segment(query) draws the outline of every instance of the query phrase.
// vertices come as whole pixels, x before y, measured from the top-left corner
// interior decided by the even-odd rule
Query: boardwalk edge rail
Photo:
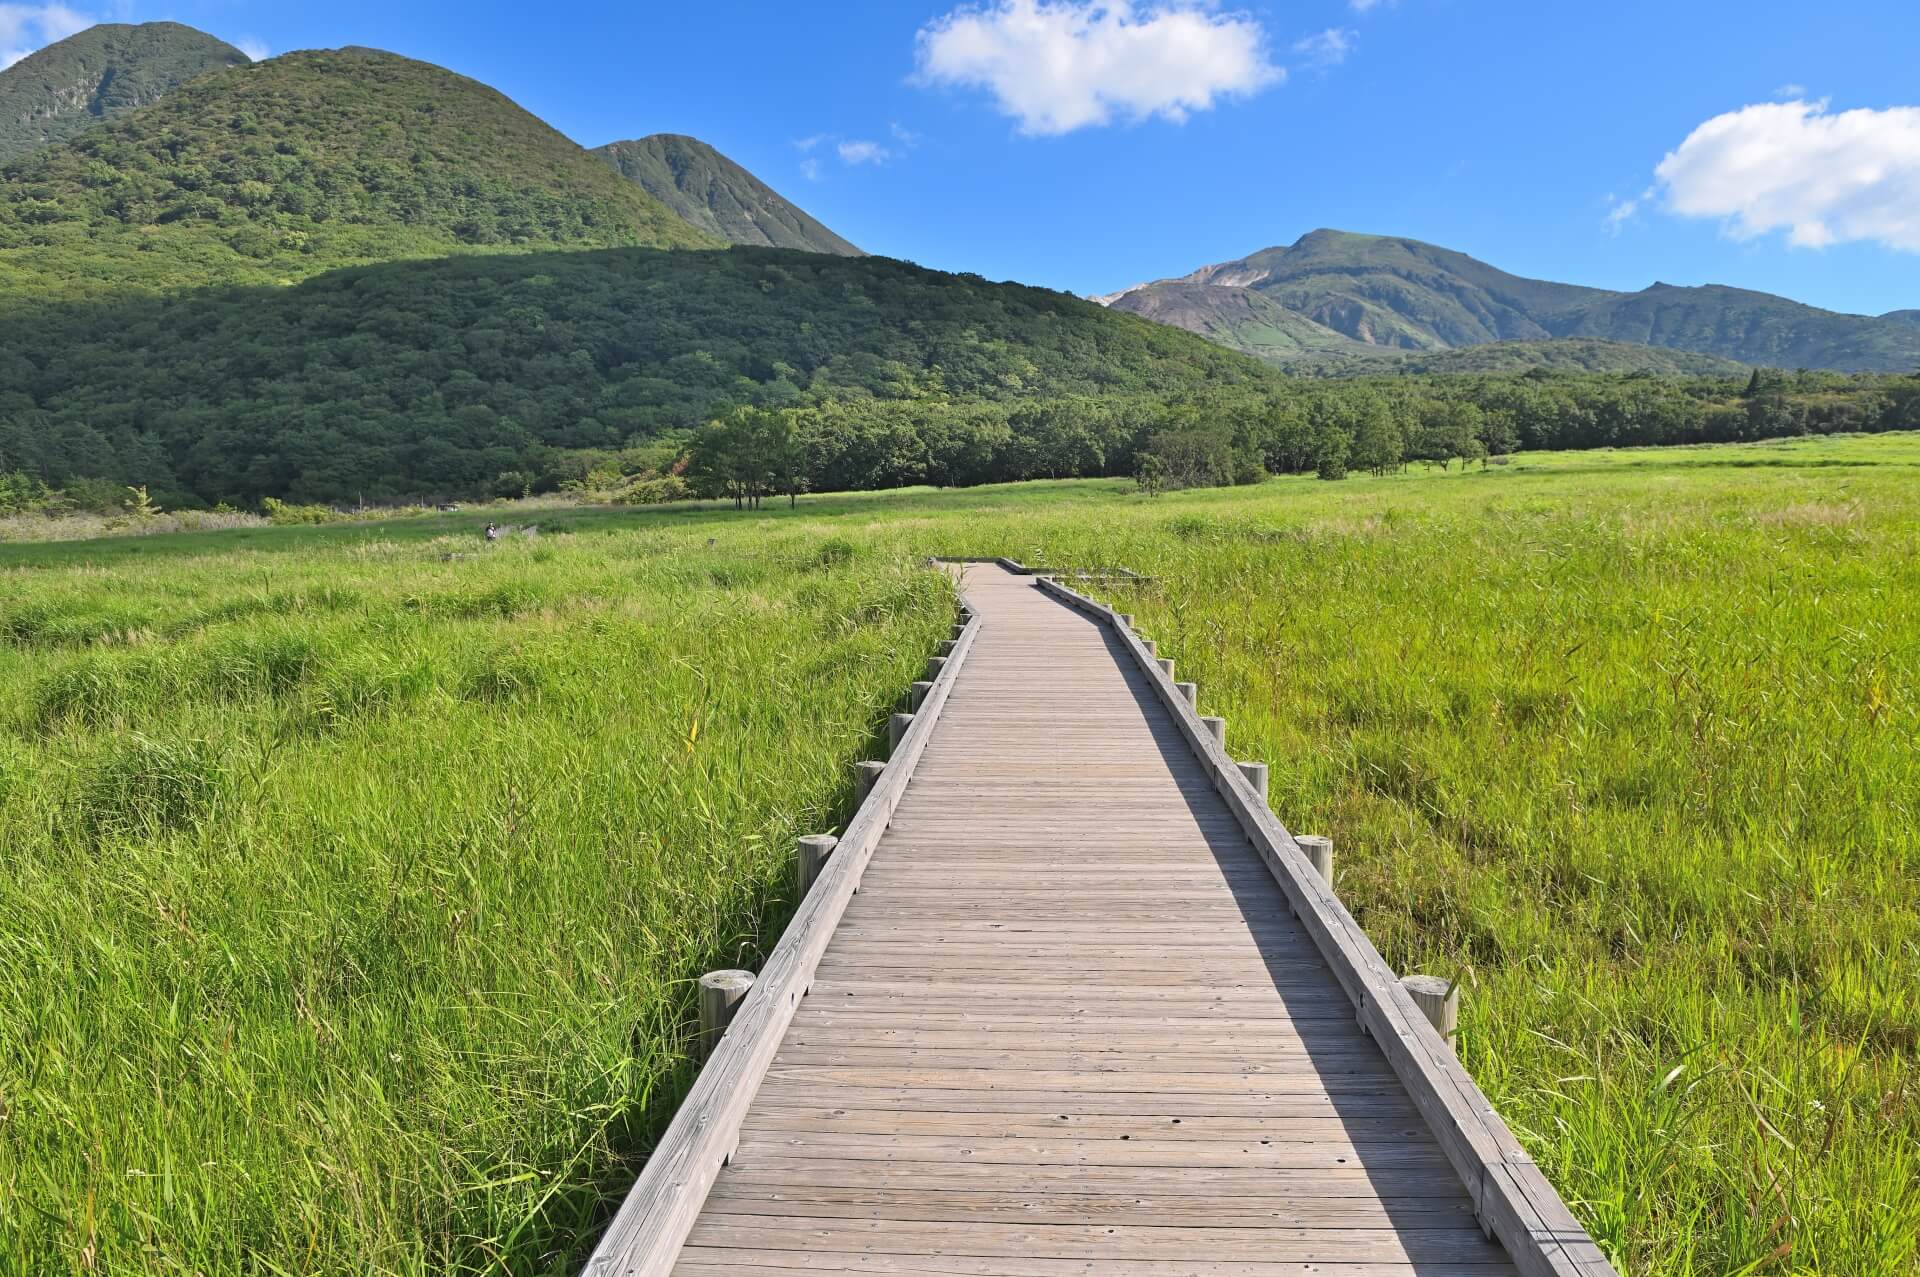
[[[1113,609],[1044,575],[1046,568],[1028,569],[997,559],[1011,571],[1034,575],[1041,590],[1108,626],[1124,646],[1211,775],[1214,782],[1356,1009],[1359,1023],[1378,1044],[1469,1191],[1483,1229],[1504,1245],[1522,1277],[1618,1277],[1615,1270],[1502,1120],[1327,883],[1321,880],[1299,847],[1141,640]]]
[[[842,836],[825,867],[799,907],[588,1262],[586,1277],[665,1277],[676,1260],[718,1174],[736,1150],[743,1121],[837,927],[929,741],[938,718],[979,631],[980,619],[963,605],[964,626],[907,731]]]

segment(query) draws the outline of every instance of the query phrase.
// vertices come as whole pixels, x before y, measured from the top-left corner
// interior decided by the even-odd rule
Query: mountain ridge
[[[1501,342],[1535,343],[1577,339],[1688,351],[1745,364],[1817,367],[1848,371],[1906,371],[1920,364],[1920,322],[1899,311],[1883,317],[1844,315],[1756,291],[1717,285],[1682,287],[1659,283],[1632,294],[1513,275],[1464,254],[1416,240],[1321,229],[1310,232],[1289,246],[1264,249],[1240,259],[1203,266],[1184,276],[1138,284],[1091,300],[1183,327],[1281,366],[1334,354],[1361,354],[1334,339],[1342,338],[1360,348],[1433,352]],[[1252,290],[1274,307],[1325,330],[1327,336],[1293,325],[1297,350],[1273,344],[1274,313],[1229,290]]]
[[[850,256],[862,256],[862,251],[767,185],[749,171],[702,140],[681,134],[659,133],[629,141],[609,143],[591,151],[696,228],[734,245],[788,248]]]
[[[0,182],[0,263],[15,294],[169,289],[235,283],[286,283],[343,266],[472,252],[526,251],[543,247],[719,247],[723,242],[692,227],[636,185],[491,87],[437,66],[377,50],[350,48],[296,52],[187,82],[154,102],[17,161]]]
[[[111,120],[156,101],[183,84],[211,72],[250,65],[251,59],[237,48],[192,27],[165,21],[140,24],[101,23],[38,50],[0,72],[0,169],[48,145],[58,144],[105,120]]]

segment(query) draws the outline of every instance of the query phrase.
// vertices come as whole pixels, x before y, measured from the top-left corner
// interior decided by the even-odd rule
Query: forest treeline
[[[1201,432],[1230,473],[1383,471],[1405,463],[1512,451],[1747,440],[1804,434],[1920,428],[1920,377],[1768,371],[1737,379],[1588,374],[1397,376],[1347,381],[1293,380],[1187,333],[1105,310],[1064,294],[941,274],[892,260],[738,248],[711,252],[617,250],[401,263],[333,272],[297,286],[15,305],[0,317],[0,473],[21,476],[0,491],[74,490],[94,497],[138,484],[169,508],[262,502],[374,503],[626,486],[646,499],[722,484],[688,447],[702,429],[744,407],[779,415],[794,439],[790,483],[815,491],[1134,473],[1153,439]]]

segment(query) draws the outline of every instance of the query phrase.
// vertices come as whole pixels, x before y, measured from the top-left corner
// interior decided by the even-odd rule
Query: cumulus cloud
[[[66,38],[96,24],[97,19],[66,6],[58,4],[34,4],[0,3],[0,70],[11,65],[43,46]]]
[[[1732,235],[1745,240],[1784,230],[1791,244],[1812,247],[1867,240],[1905,251],[1920,252],[1920,106],[1831,112],[1826,102],[1795,101],[1747,106],[1710,119],[1694,130],[1656,169],[1666,208],[1682,216],[1723,219]]]
[[[1053,136],[1122,119],[1135,121],[1157,116],[1179,123],[1193,112],[1212,108],[1217,99],[1254,93],[1283,79],[1284,71],[1269,61],[1265,29],[1250,15],[1218,12],[1181,0],[1145,7],[1126,0],[993,0],[988,4],[958,8],[923,27],[917,37],[918,82],[926,85],[986,90],[1001,112],[1016,119],[1021,133]]]
[[[234,46],[252,60],[256,62],[266,60],[272,56],[272,51],[266,43],[253,36],[244,36],[234,41]]]
[[[1303,56],[1308,66],[1317,69],[1329,68],[1345,62],[1354,49],[1358,33],[1352,29],[1331,28],[1300,39],[1293,44],[1293,51]]]

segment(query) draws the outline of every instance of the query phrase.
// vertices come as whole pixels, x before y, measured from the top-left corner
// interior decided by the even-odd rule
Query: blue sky
[[[1501,3],[1490,0],[1336,0],[1248,5],[1048,2],[705,3],[268,3],[262,0],[85,0],[66,6],[0,3],[0,57],[86,17],[179,20],[270,52],[357,43],[424,58],[489,82],[585,145],[670,130],[707,139],[864,248],[936,266],[1093,293],[1243,255],[1322,226],[1412,236],[1471,253],[1513,272],[1613,288],[1716,282],[1775,292],[1835,309],[1873,313],[1920,305],[1920,7],[1910,1]]]

